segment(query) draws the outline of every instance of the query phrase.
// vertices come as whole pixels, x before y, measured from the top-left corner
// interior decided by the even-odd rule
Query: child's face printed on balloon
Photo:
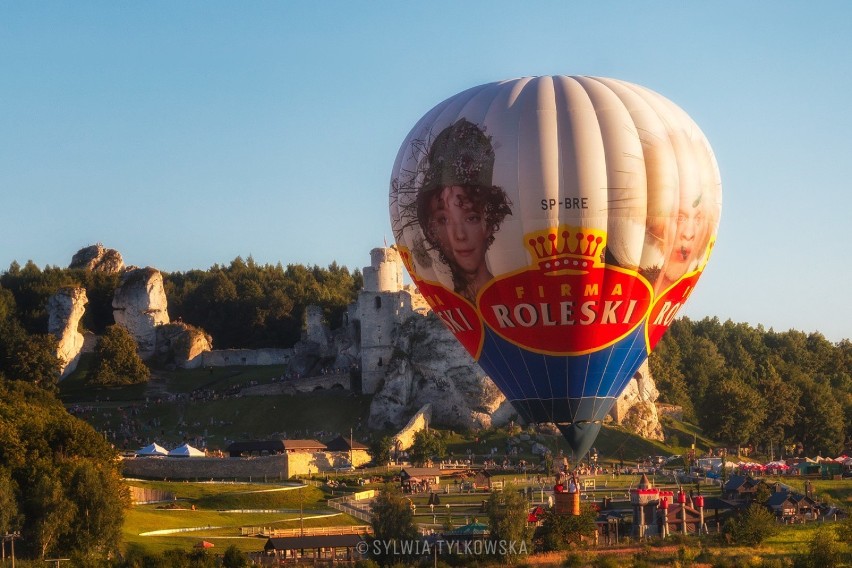
[[[446,187],[432,198],[430,206],[430,219],[429,230],[446,258],[456,265],[461,271],[472,277],[486,270],[485,256],[492,233],[488,228],[483,211],[470,200],[465,189],[459,186]]]

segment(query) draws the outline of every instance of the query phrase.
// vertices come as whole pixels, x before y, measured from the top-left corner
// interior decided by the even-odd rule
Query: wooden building
[[[365,546],[359,543],[365,542],[362,536],[355,534],[342,534],[340,535],[320,535],[281,537],[273,537],[268,539],[264,547],[264,551],[267,556],[274,556],[277,563],[304,563],[308,562],[321,563],[354,562],[365,557],[358,549],[365,550]]]

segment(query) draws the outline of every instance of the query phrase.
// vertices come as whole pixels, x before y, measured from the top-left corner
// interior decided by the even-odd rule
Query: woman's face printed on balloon
[[[493,233],[487,225],[483,208],[469,198],[467,190],[460,186],[451,186],[434,195],[430,204],[430,221],[429,225],[430,237],[436,242],[446,259],[467,276],[470,281],[488,280],[491,276],[485,264],[485,255]]]
[[[672,228],[673,240],[670,244],[670,250],[664,266],[665,279],[670,283],[675,281],[686,273],[696,269],[708,243],[708,222],[704,196],[700,189],[696,191],[682,191],[677,216]]]

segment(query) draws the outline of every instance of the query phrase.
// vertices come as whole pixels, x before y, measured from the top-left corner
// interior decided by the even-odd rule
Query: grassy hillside
[[[330,433],[347,432],[353,427],[356,437],[365,435],[370,398],[345,391],[331,390],[292,395],[235,396],[240,387],[268,384],[283,373],[283,366],[265,367],[235,367],[193,370],[157,371],[147,385],[107,388],[86,387],[82,373],[78,371],[60,384],[60,397],[70,410],[103,432],[120,449],[134,450],[155,440],[168,447],[176,446],[186,441],[197,443],[202,440],[207,448],[224,449],[231,441],[261,439],[285,435],[289,437],[332,437]]]
[[[316,437],[326,440],[338,433],[347,433],[352,429],[356,439],[365,441],[390,432],[369,431],[366,427],[371,397],[338,390],[329,390],[291,395],[235,396],[241,387],[270,385],[285,372],[283,366],[239,367],[170,371],[156,370],[148,384],[109,388],[93,388],[85,384],[85,374],[89,361],[84,357],[78,370],[60,384],[60,397],[73,412],[107,434],[108,438],[120,449],[134,450],[155,440],[168,447],[176,446],[186,441],[197,443],[201,441],[209,449],[224,449],[232,441],[281,437]],[[623,427],[604,426],[595,444],[602,463],[627,465],[646,456],[686,454],[694,442],[699,453],[715,445],[693,425],[665,418],[663,424],[668,443],[642,439]],[[506,428],[496,428],[481,432],[446,432],[447,450],[451,457],[461,458],[470,451],[477,455],[488,454],[493,447],[502,457],[510,437]],[[544,436],[537,439],[555,453],[571,457],[570,450],[561,436]],[[528,453],[519,457],[538,463],[538,457]]]

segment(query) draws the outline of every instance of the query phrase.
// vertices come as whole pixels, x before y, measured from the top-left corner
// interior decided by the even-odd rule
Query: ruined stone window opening
[[[383,366],[383,361],[381,357],[378,360],[378,365],[379,367]]]
[[[375,296],[375,308],[378,309],[376,310],[381,309],[381,303],[382,305],[381,297],[377,296],[376,298]]]

